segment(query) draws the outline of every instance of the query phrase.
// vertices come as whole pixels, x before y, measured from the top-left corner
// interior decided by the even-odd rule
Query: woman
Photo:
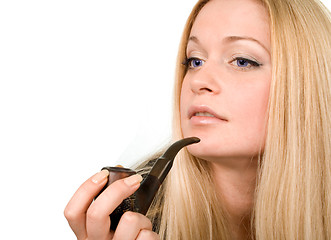
[[[148,218],[139,214],[128,212],[124,214],[115,232],[109,232],[109,215],[122,200],[137,190],[142,179],[138,174],[112,184],[92,203],[93,199],[106,183],[108,174],[105,170],[96,174],[79,188],[66,207],[65,216],[78,239],[258,239],[331,239],[331,77],[331,31],[330,12],[319,3],[313,0],[202,0],[197,3],[187,22],[179,51],[175,92],[174,139],[192,136],[200,137],[201,142],[190,146],[179,153],[172,169],[148,213]]]

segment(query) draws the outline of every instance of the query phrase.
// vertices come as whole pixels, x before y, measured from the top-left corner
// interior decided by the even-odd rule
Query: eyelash
[[[241,61],[245,61],[251,66],[245,67],[239,67],[238,65],[236,66],[238,69],[243,71],[246,70],[253,68],[257,68],[263,65],[253,60],[242,57],[233,57],[229,63],[233,63],[234,61],[238,61],[243,60]]]
[[[187,58],[181,63],[185,66],[186,66],[187,69],[192,69],[197,67],[192,67],[191,65],[192,61],[197,60],[204,62],[204,60],[194,57],[190,57],[192,58]]]
[[[263,65],[253,60],[242,57],[233,57],[229,62],[229,63],[233,63],[234,61],[238,61],[243,60],[241,61],[245,61],[251,66],[245,67],[239,67],[238,65],[236,66],[239,70],[244,71],[253,68],[257,68]],[[186,58],[183,62],[182,64],[188,69],[190,69],[199,68],[197,67],[191,66],[192,61],[196,60],[201,61],[204,63],[204,60],[194,57],[190,57],[192,58]]]

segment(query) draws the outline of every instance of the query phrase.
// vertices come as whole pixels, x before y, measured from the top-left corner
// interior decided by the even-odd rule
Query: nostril
[[[201,88],[200,91],[202,91],[213,92],[210,88]]]

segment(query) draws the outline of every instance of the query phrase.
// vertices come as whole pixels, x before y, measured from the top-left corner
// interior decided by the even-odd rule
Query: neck
[[[224,164],[224,161],[215,161],[211,162],[211,166],[218,194],[228,213],[230,227],[233,234],[233,239],[248,239],[251,235],[251,214],[253,206],[256,182],[257,166],[257,158],[253,158],[251,159],[234,159],[228,160],[233,164]]]

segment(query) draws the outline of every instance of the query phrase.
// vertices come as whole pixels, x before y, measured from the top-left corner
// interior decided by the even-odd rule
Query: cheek
[[[267,83],[259,85],[253,89],[251,89],[242,93],[239,98],[236,99],[237,103],[236,106],[238,107],[235,109],[236,115],[236,119],[240,124],[242,131],[249,132],[253,135],[257,134],[258,135],[263,134],[264,136],[267,119],[266,113],[267,111],[269,95],[269,80]]]

